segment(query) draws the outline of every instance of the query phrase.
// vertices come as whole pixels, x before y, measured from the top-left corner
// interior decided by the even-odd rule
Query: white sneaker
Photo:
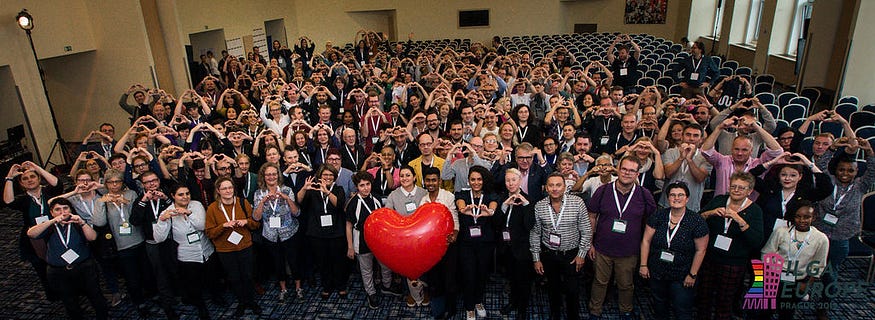
[[[466,320],[476,320],[475,312],[473,311],[466,311]]]
[[[478,317],[485,318],[487,315],[487,313],[485,309],[482,304],[475,304],[476,313]]]

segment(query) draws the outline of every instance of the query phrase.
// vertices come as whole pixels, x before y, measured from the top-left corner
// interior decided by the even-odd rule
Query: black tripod
[[[60,165],[69,163],[69,155],[66,143],[61,136],[58,123],[55,114],[54,109],[51,103],[45,80],[45,75],[37,56],[31,34],[31,30],[25,29],[39,73],[44,92],[56,134],[56,139],[46,159],[46,162],[41,165],[46,168],[50,163],[54,168]],[[52,162],[52,157],[58,148],[61,153],[62,161],[64,162],[58,163]],[[34,141],[34,145],[36,146],[36,141]],[[42,159],[38,159],[40,163]]]

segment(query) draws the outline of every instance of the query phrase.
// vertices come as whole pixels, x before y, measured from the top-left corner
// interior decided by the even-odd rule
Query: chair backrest
[[[718,66],[722,66],[722,58],[718,56],[711,56],[712,61]]]
[[[755,94],[764,93],[771,93],[773,90],[773,84],[769,83],[761,82],[763,83],[758,83],[754,85],[754,92]]]
[[[737,61],[731,60],[727,60],[729,61],[723,62],[722,67],[726,67],[734,70],[738,68],[739,67],[739,63]]]
[[[814,137],[805,137],[801,142],[799,146],[800,149],[803,154],[811,154],[814,140]]]
[[[660,77],[657,79],[657,83],[666,87],[671,87],[673,84],[674,86],[674,79],[670,77],[666,76],[662,76],[664,77]]]
[[[841,98],[840,97],[839,103],[851,103],[857,105],[859,105],[859,99],[855,96],[845,96]]]
[[[844,133],[844,129],[842,124],[835,122],[820,122],[819,127],[819,133],[832,133],[835,138],[842,137]]]
[[[805,97],[809,99],[811,103],[816,104],[819,99],[821,95],[820,89],[809,87],[808,87],[801,89],[800,96]]]
[[[790,125],[787,121],[780,119],[776,119],[776,125],[775,132],[777,132],[783,129],[784,128],[790,127]]]
[[[735,74],[738,75],[745,75],[750,76],[752,73],[752,69],[748,67],[740,67],[735,70]]]
[[[781,111],[781,119],[787,121],[791,121],[804,118],[806,114],[806,109],[804,106],[797,104],[790,104],[783,107]]]
[[[773,75],[769,74],[761,74],[756,76],[755,81],[757,83],[768,83],[774,85],[775,79]]]
[[[872,125],[875,121],[875,113],[866,111],[858,111],[851,114],[849,122],[852,129],[856,130],[858,128],[865,126]]]
[[[683,90],[683,89],[680,85],[676,84],[669,87],[669,94],[681,94]]]
[[[721,69],[720,67],[720,75],[725,76],[730,76],[734,74],[734,69],[726,67],[722,67]]]
[[[868,139],[874,137],[875,137],[875,125],[866,125],[868,126],[863,126],[856,129],[855,130],[855,135],[859,138]]]
[[[798,104],[803,106],[807,108],[811,108],[811,100],[809,100],[809,98],[802,96],[798,96],[789,100],[788,104]]]
[[[793,98],[797,97],[796,93],[794,92],[786,92],[779,94],[777,98],[778,100],[778,106],[783,107],[789,104],[789,101]]]
[[[780,116],[781,112],[780,108],[776,105],[772,104],[765,104],[764,102],[764,105],[768,111],[772,114],[773,118],[778,119]]]
[[[775,95],[770,92],[764,92],[760,93],[758,93],[754,96],[763,104],[774,104],[775,100]]]
[[[833,110],[841,116],[846,120],[849,121],[850,117],[850,115],[854,112],[858,111],[857,106],[849,103],[843,103],[835,106]]]

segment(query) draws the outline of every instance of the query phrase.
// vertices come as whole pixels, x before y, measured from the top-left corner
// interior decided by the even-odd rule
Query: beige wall
[[[872,37],[872,33],[875,28],[875,1],[862,0],[860,4],[856,19],[856,25],[854,33],[845,75],[843,89],[840,95],[854,95],[860,98],[861,105],[875,103],[875,90],[872,88],[875,83],[875,63],[873,63],[873,52],[875,52],[875,42]]]
[[[836,33],[839,26],[839,19],[842,8],[842,1],[816,1],[814,7],[811,24],[813,26],[809,29],[810,37],[808,41],[807,63],[802,84],[803,86],[826,87],[835,91],[835,81],[827,81],[827,74],[833,66],[829,64],[834,49],[837,44]]]

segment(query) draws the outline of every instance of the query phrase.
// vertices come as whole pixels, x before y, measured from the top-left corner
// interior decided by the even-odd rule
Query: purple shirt
[[[730,183],[730,176],[734,173],[735,169],[731,155],[724,155],[719,153],[713,148],[709,150],[703,150],[702,153],[705,158],[713,167],[716,171],[715,196],[726,194]],[[762,163],[767,162],[782,154],[785,151],[781,148],[773,150],[767,148],[759,158],[751,157],[745,165],[742,171],[746,172]],[[753,194],[749,197],[753,200],[757,197]]]
[[[635,185],[627,208],[623,211],[622,218],[626,223],[626,233],[619,233],[612,231],[615,219],[621,219],[615,198],[615,183],[605,184],[598,188],[590,199],[587,206],[590,214],[599,213],[594,230],[593,246],[600,253],[612,257],[627,257],[639,254],[645,222],[648,216],[656,211],[656,204],[651,192],[639,185]],[[616,193],[620,208],[624,206],[631,194]]]

